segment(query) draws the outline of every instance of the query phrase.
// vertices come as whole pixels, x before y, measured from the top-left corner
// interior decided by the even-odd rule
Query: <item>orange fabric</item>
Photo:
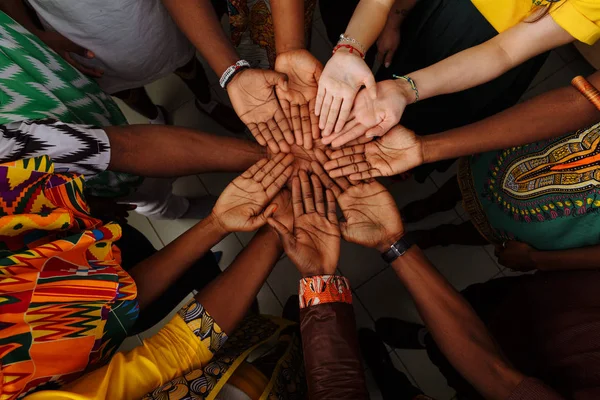
[[[349,282],[345,277],[330,275],[317,276],[307,277],[300,280],[299,292],[300,308],[308,307],[313,305],[336,302],[340,302],[352,304],[352,297],[351,288]]]

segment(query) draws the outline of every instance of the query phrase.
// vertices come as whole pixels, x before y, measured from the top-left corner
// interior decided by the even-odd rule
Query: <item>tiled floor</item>
[[[358,327],[373,327],[374,320],[387,315],[419,322],[419,316],[407,292],[395,277],[393,271],[384,264],[374,251],[343,242],[339,270],[351,280],[354,288],[356,317]],[[463,289],[470,284],[510,274],[496,263],[491,246],[479,247],[452,246],[445,248],[434,248],[426,252],[429,258],[457,289]],[[215,133],[228,134],[214,122],[196,110],[191,93],[174,74],[148,86],[148,92],[155,102],[165,106],[173,115],[175,124],[188,126]],[[426,393],[440,400],[451,399],[454,394],[436,367],[430,363],[425,352],[417,350],[398,350],[391,353],[395,365]],[[553,51],[524,98],[528,98],[545,91],[568,84],[573,75],[591,73],[591,69],[571,46]],[[289,260],[285,257],[280,260],[257,297],[262,312],[279,315],[288,296],[296,293],[299,274]],[[143,232],[157,248],[162,248],[197,222],[190,220],[166,221],[151,220],[133,213],[129,222]],[[176,193],[184,195],[197,196],[207,193],[218,195],[237,174],[223,173],[185,177],[176,181]],[[413,200],[427,196],[437,190],[455,171],[455,166],[443,174],[435,173],[423,185],[412,181],[391,184],[389,188],[400,207]],[[221,267],[226,268],[249,241],[253,234],[235,234],[228,237],[214,248],[224,252]],[[324,26],[317,13],[311,43],[311,50],[323,63],[330,56],[332,47],[325,37]],[[455,210],[438,214],[408,228],[429,228],[441,223],[460,223],[467,217],[461,206],[457,206]],[[157,331],[157,327],[127,340],[122,348],[129,349],[141,344],[140,340]],[[209,72],[209,76],[213,84],[213,92],[216,97],[227,102],[226,93],[217,85],[215,73]],[[126,115],[131,123],[145,123],[144,118],[123,106]],[[374,400],[382,398],[367,370],[369,387]]]

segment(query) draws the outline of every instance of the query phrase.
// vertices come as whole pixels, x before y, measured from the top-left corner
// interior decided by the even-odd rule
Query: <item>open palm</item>
[[[310,179],[305,171],[301,171],[299,177],[295,177],[292,182],[292,200],[294,215],[294,227],[292,232],[276,219],[268,219],[269,223],[280,235],[287,255],[297,267],[303,276],[333,274],[338,263],[340,251],[340,231],[335,210],[335,199],[332,192],[327,190],[324,197],[323,188],[318,178],[313,174]]]
[[[266,217],[271,215],[264,209],[269,203],[285,185],[292,173],[293,168],[291,165],[294,159],[293,155],[280,154],[271,160],[263,159],[261,160],[231,182],[225,189],[219,198],[213,209],[213,213],[223,228],[228,232],[241,231],[253,231],[266,223]]]
[[[287,85],[285,75],[273,71],[258,69],[248,69],[238,73],[228,85],[227,90],[233,106],[240,119],[245,123],[259,144],[267,146],[275,153],[280,151],[289,152],[289,145],[294,144],[294,138],[284,113],[280,106],[275,93],[275,87]]]
[[[331,160],[325,163],[324,167],[333,178],[347,176],[352,180],[358,180],[384,176],[391,176],[405,172],[423,163],[423,148],[421,139],[411,131],[401,126],[395,126],[390,132],[374,141],[366,144],[359,144],[334,151],[330,156]]]
[[[315,107],[318,88],[318,83],[323,67],[319,61],[306,50],[302,49],[278,54],[275,64],[275,70],[288,75],[288,85],[286,90],[280,86],[276,86],[276,93],[282,108],[294,132],[296,143],[308,149],[312,148],[312,139],[319,139],[320,133],[317,116],[315,114]]]

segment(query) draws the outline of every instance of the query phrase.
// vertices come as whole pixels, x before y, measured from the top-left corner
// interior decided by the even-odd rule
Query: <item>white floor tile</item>
[[[441,188],[443,184],[447,182],[453,176],[457,175],[458,169],[458,161],[455,161],[446,171],[442,172],[434,171],[430,176],[433,181],[438,188]]]
[[[178,178],[173,184],[173,190],[172,190],[175,195],[183,196],[193,198],[207,195],[208,193],[199,177],[195,175]]]
[[[432,263],[448,280],[456,289],[461,290],[474,283],[484,282],[498,274],[499,269],[482,246],[454,246],[432,248],[425,251],[426,255]]]
[[[156,231],[156,232],[164,244],[166,245],[174,240],[195,225],[199,221],[195,220],[185,219],[171,220],[167,220],[152,219],[150,222]]]
[[[382,260],[378,251],[348,242],[342,241],[339,265],[339,269],[345,277],[349,279],[352,287],[357,288],[382,270],[388,265]]]
[[[234,260],[237,256],[243,249],[243,247],[235,235],[230,234],[223,240],[212,248],[212,252],[222,251],[223,255],[219,263],[221,270],[225,270]]]
[[[148,118],[145,117],[133,110],[122,101],[122,100],[115,97],[112,97],[114,101],[115,101],[126,118],[129,124],[148,124]]]
[[[193,298],[193,294],[191,292],[186,298],[181,301],[169,314],[155,325],[147,330],[139,334],[140,339],[143,340],[151,337],[160,331],[177,313],[181,308]]]
[[[146,86],[147,93],[154,103],[164,106],[169,111],[173,111],[180,107],[182,104],[195,98],[195,96],[182,80],[176,74],[170,74]]]
[[[526,92],[521,101],[532,98],[543,93],[559,88],[569,86],[572,79],[578,75],[583,75],[585,76],[594,71],[584,60],[575,60],[562,68]]]
[[[259,308],[261,314],[271,315],[281,317],[283,309],[282,304],[278,300],[269,285],[265,283],[262,287],[257,296]]]
[[[352,302],[354,310],[357,329],[364,328],[368,328],[374,330],[375,328],[374,321],[369,314],[360,299],[356,292],[353,292],[353,298]]]
[[[356,291],[362,303],[366,308],[371,316],[376,320],[383,317],[392,317],[414,322],[422,323],[420,317],[409,294],[397,277],[393,269],[388,268],[357,289]]]
[[[142,233],[152,244],[158,251],[165,246],[158,236],[156,232],[150,222],[148,218],[133,211],[128,214],[129,215],[127,219],[128,223]]]
[[[582,57],[581,55],[572,43],[570,44],[564,45],[554,50],[563,60],[566,63],[568,63]]]
[[[446,380],[435,365],[430,361],[425,350],[394,350],[413,377],[424,394],[436,399],[437,400],[449,400],[455,395],[455,391],[447,385]]]
[[[134,335],[127,338],[123,341],[121,345],[118,349],[117,352],[127,352],[132,350],[137,347],[142,345],[142,342],[138,335]]]
[[[377,386],[376,382],[370,369],[367,368],[365,371],[365,375],[367,387],[370,396],[370,400],[382,400],[383,398]],[[415,381],[402,363],[394,351],[390,355],[393,364],[395,368],[406,375],[411,383],[413,385],[419,387]]]
[[[172,112],[173,122],[174,125],[197,129],[209,133],[230,136],[237,136],[228,131],[203,112],[199,111],[195,104],[195,101],[191,100],[181,105],[181,106]]]
[[[284,258],[277,263],[267,280],[268,284],[273,290],[282,305],[284,304],[290,296],[298,294],[298,285],[301,278],[300,274],[292,262],[288,258]]]
[[[240,173],[234,172],[221,172],[219,173],[206,173],[198,175],[203,183],[208,192],[212,195],[219,196],[231,181],[240,175]]]
[[[235,234],[240,242],[241,242],[243,246],[247,246],[248,244],[254,236],[256,232],[257,231],[253,231],[251,232],[236,232]]]

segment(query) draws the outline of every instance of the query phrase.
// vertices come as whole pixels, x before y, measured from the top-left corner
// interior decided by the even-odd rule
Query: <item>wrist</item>
[[[218,215],[215,214],[214,209],[208,216],[200,222],[205,224],[214,232],[224,237],[228,235],[231,232],[226,227],[221,220]]]
[[[281,45],[281,47],[276,46],[276,52],[277,56],[281,55],[285,53],[297,51],[306,49],[306,47],[303,38],[302,40],[290,43],[288,43]]]
[[[389,236],[385,239],[380,242],[376,245],[376,249],[381,253],[383,253],[389,250],[392,245],[401,239],[404,235],[404,231],[394,234]]]
[[[409,104],[415,103],[418,99],[415,91],[407,80],[403,79],[395,79],[394,81],[396,85],[398,92],[405,100],[405,106]]]
[[[543,256],[544,252],[537,250],[532,250],[528,253],[528,257],[530,264],[533,269],[544,270],[551,270],[551,268],[548,268],[548,264],[543,262],[541,259]]]
[[[359,49],[354,47],[349,44],[345,44],[338,45],[334,48],[332,57],[336,57],[334,56],[339,53],[344,54],[349,54],[357,57],[364,60],[364,54],[361,53]]]

